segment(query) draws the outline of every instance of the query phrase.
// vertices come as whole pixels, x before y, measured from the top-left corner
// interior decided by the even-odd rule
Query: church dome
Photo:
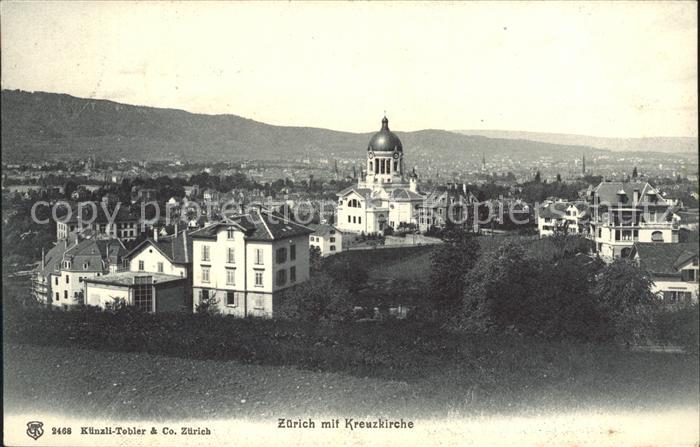
[[[380,131],[375,134],[370,140],[368,147],[368,151],[386,151],[391,152],[395,151],[402,152],[402,144],[399,138],[394,133],[389,130],[388,124],[388,120],[385,116],[382,120],[382,127]]]

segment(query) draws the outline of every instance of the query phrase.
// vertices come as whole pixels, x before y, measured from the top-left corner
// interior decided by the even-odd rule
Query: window
[[[78,279],[79,283],[82,283],[83,281],[83,277],[79,277]]]
[[[329,240],[330,243],[335,242],[335,237],[330,237]]]
[[[210,281],[210,268],[208,267],[202,267],[201,274],[201,278],[202,282],[207,283],[211,282]]]
[[[663,237],[663,233],[660,231],[655,231],[651,234],[651,238],[652,242],[663,242],[664,238]]]
[[[262,287],[263,285],[263,272],[255,272],[255,286],[258,287]]]
[[[256,249],[255,264],[258,265],[263,265],[263,250],[261,249]]]
[[[336,247],[335,245],[331,245],[329,249],[331,250],[329,251],[336,251]]]
[[[230,247],[229,247],[227,251],[227,262],[230,263],[235,263],[235,252],[234,248]]]
[[[286,262],[287,255],[287,251],[286,248],[282,247],[276,250],[276,262],[278,263],[282,263]]]
[[[351,216],[348,216],[348,223],[351,223]]]
[[[203,245],[202,248],[202,261],[210,261],[210,247],[207,245]]]
[[[291,283],[297,282],[296,281],[296,268],[297,267],[293,266],[290,268],[289,277]]]
[[[291,244],[290,247],[290,260],[294,261],[296,258],[296,246],[295,244]]]
[[[66,290],[64,290],[64,299],[68,299],[68,291]]]
[[[254,307],[256,309],[264,309],[264,301],[262,297],[258,296],[257,298],[256,296]]]
[[[209,299],[209,290],[207,289],[203,289],[201,290],[200,291],[200,301],[204,301]]]
[[[65,281],[67,285],[70,281],[69,282],[70,277],[67,275],[66,274]]]
[[[226,271],[226,284],[229,285],[235,285],[235,269],[231,268],[227,268]]]
[[[227,291],[226,294],[226,305],[229,306],[234,306],[236,305],[235,298],[235,292],[231,291]]]
[[[57,286],[59,282],[59,279],[57,275],[55,278],[55,285]]]
[[[233,229],[228,229],[227,232],[227,239],[229,240],[233,240],[235,237],[235,230]]]
[[[60,297],[59,292],[55,292],[55,301],[59,301]]]
[[[135,277],[134,280],[135,285],[134,288],[134,304],[137,309],[148,312],[153,311],[153,294],[152,281],[150,276],[143,277]]]
[[[140,271],[144,271],[145,267],[145,264],[143,260],[139,260],[138,263],[138,270]]]
[[[278,286],[282,286],[286,284],[286,271],[285,269],[281,269],[277,271],[276,280],[276,285]]]
[[[352,219],[352,223],[356,223],[356,216],[353,216]]]
[[[691,269],[685,269],[687,270],[682,270],[681,273],[682,281],[689,282],[694,282],[696,279],[696,271]]]
[[[163,262],[158,262],[157,265],[157,270],[159,273],[163,273],[164,269],[164,266]]]
[[[361,224],[362,222],[361,217],[358,217],[358,223]]]

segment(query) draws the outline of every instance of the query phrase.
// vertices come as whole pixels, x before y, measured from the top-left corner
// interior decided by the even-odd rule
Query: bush
[[[656,315],[654,324],[657,339],[660,343],[679,346],[684,348],[689,352],[698,354],[700,341],[700,320],[699,305],[696,303],[691,305],[686,305],[669,309],[660,309]]]
[[[311,322],[324,320],[329,321],[345,321],[352,318],[353,312],[352,297],[346,289],[339,287],[333,279],[326,276],[322,276],[285,290],[282,297],[278,315],[282,318]]]

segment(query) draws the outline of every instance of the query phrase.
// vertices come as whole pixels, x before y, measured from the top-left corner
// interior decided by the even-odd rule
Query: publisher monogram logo
[[[43,422],[37,421],[32,421],[27,423],[27,427],[28,427],[26,431],[27,435],[36,440],[44,434],[43,426]]]

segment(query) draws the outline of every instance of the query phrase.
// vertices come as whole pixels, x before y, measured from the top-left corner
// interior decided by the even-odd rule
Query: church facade
[[[370,139],[367,149],[365,175],[359,179],[357,184],[338,192],[337,227],[344,232],[372,234],[382,233],[389,227],[395,229],[407,225],[418,225],[419,211],[425,199],[425,195],[418,192],[416,172],[406,173],[403,149],[401,141],[389,128],[388,119],[384,116],[381,129]]]

